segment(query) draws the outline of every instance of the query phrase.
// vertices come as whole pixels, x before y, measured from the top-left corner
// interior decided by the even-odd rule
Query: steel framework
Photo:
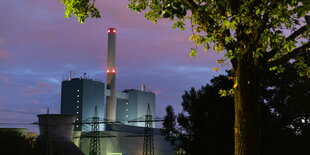
[[[157,117],[152,116],[151,113],[150,106],[148,103],[147,111],[146,115],[142,117],[137,118],[133,120],[127,121],[132,123],[137,122],[145,122],[144,135],[143,134],[144,139],[143,146],[143,155],[154,155],[154,147],[153,130],[153,122],[159,122],[163,121],[163,120]],[[138,136],[134,136],[130,135],[132,136],[127,136],[130,137],[140,137]]]
[[[99,119],[98,115],[97,106],[95,106],[94,116],[90,119],[92,119],[91,128],[91,135],[90,146],[89,155],[100,155],[100,138],[99,123]]]

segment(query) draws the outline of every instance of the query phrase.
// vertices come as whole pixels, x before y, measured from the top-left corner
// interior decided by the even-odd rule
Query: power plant
[[[85,72],[83,77],[72,77],[70,72],[69,78],[62,81],[61,94],[61,105],[60,114],[49,114],[49,109],[47,109],[47,113],[38,115],[38,122],[30,123],[32,125],[39,125],[40,135],[38,139],[37,134],[28,132],[28,129],[18,128],[0,128],[0,132],[16,132],[32,140],[34,143],[37,138],[40,146],[40,154],[44,154],[48,155],[57,153],[75,155],[170,155],[174,155],[174,149],[169,142],[165,141],[165,137],[161,133],[160,129],[155,128],[155,122],[163,121],[162,119],[155,116],[156,112],[155,106],[156,96],[153,92],[146,91],[146,86],[142,83],[141,90],[133,89],[127,89],[120,91],[116,91],[116,36],[117,32],[116,28],[108,28],[107,65],[107,79],[106,83],[88,78]]]
[[[107,64],[107,79],[106,84],[86,77],[70,77],[62,82],[61,97],[61,115],[71,115],[75,116],[74,130],[72,140],[81,150],[85,155],[168,155],[173,154],[173,149],[169,142],[166,142],[164,136],[162,136],[159,129],[155,128],[155,114],[155,93],[145,91],[145,85],[142,85],[141,90],[132,89],[128,89],[121,91],[116,91],[116,61],[115,57],[116,53],[116,36],[117,32],[116,28],[109,28],[107,31],[108,35]],[[146,148],[153,153],[144,153],[149,151],[145,151]],[[139,120],[139,118],[147,118],[144,120]],[[144,146],[149,146],[144,148]]]

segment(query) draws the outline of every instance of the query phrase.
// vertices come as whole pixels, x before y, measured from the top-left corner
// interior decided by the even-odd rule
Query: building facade
[[[106,131],[101,131],[102,135],[110,135],[111,137],[100,138],[100,154],[103,155],[143,155],[144,132],[145,128],[141,127],[121,125],[107,125]],[[154,155],[174,155],[173,148],[170,143],[171,142],[166,141],[164,136],[160,134],[160,129],[155,129],[154,127],[153,132]],[[81,145],[80,147],[83,152],[87,155],[89,155],[90,138],[83,138],[81,141]],[[88,133],[83,133],[86,134]]]
[[[62,81],[61,98],[61,114],[68,114],[77,116],[76,124],[74,130],[79,131],[90,131],[90,126],[83,126],[80,124],[82,121],[93,117],[94,113],[95,106],[97,106],[98,112],[98,116],[103,119],[104,115],[105,93],[105,85],[103,82],[95,81],[90,79],[82,78],[73,78],[73,79]],[[103,125],[100,125],[100,129],[103,129]]]
[[[128,94],[128,98],[126,99],[117,99],[117,105],[116,120],[126,125],[130,125],[144,127],[146,123],[142,122],[132,123],[128,122],[128,121],[136,119],[140,117],[144,117],[147,113],[147,110],[148,104],[150,105],[151,115],[155,117],[155,94],[151,92],[147,92],[142,90],[128,89],[130,90],[124,90],[123,92]],[[153,127],[155,127],[155,123],[153,123]]]

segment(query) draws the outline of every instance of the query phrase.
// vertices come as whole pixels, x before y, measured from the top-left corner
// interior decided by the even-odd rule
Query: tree
[[[261,154],[310,154],[310,150],[308,148],[310,136],[310,129],[309,125],[310,115],[310,107],[309,103],[310,97],[310,79],[306,77],[290,76],[297,74],[296,70],[291,63],[284,64],[286,69],[284,73],[279,73],[272,71],[265,75],[267,79],[264,84],[265,89],[264,98],[261,102],[264,102],[263,113],[262,143]],[[310,52],[302,56],[305,57],[305,63],[310,66]]]
[[[38,154],[38,150],[37,150],[32,146],[32,142],[31,139],[28,139],[20,133],[11,131],[12,132],[0,132],[0,137],[1,141],[0,142],[0,146],[1,154],[10,155],[15,155],[20,154],[29,155]]]
[[[31,139],[27,138],[20,133],[13,131],[10,131],[6,132],[0,132],[0,137],[1,141],[0,142],[0,146],[1,154],[10,155],[40,155],[44,154],[55,155],[62,155],[64,154],[59,145],[58,146],[58,142],[52,139],[48,139],[47,138],[43,136],[39,136],[34,142],[33,139]],[[51,144],[49,145],[50,149],[45,148],[48,146],[46,145],[47,139]],[[48,153],[45,151],[49,150],[49,152]]]
[[[171,106],[167,106],[166,110],[167,112],[163,124],[163,133],[171,144],[184,150],[189,154],[218,154],[226,154],[224,155],[233,154],[233,117],[234,113],[233,101],[231,97],[224,100],[217,95],[218,89],[232,87],[233,83],[229,78],[231,75],[225,76],[221,75],[212,79],[210,85],[202,86],[200,90],[191,89],[182,96],[183,100],[182,105],[184,110],[176,116]],[[286,69],[284,73],[278,73],[275,71],[271,71],[266,74],[266,79],[263,84],[264,88],[263,99],[260,100],[262,111],[262,145],[260,154],[264,155],[279,154],[310,154],[310,150],[308,148],[310,136],[310,129],[309,125],[310,115],[310,108],[309,104],[310,96],[310,79],[306,77],[290,76],[292,74],[296,74],[296,69],[294,69],[292,64],[288,63],[284,65]],[[306,60],[308,66],[310,61]]]
[[[218,93],[220,89],[232,87],[233,81],[228,79],[228,76],[221,75],[212,79],[210,84],[203,86],[198,91],[192,88],[182,96],[183,100],[182,105],[184,110],[176,116],[173,111],[173,108],[168,105],[166,109],[167,113],[164,119],[162,133],[166,136],[166,140],[170,141],[172,145],[181,148],[186,151],[186,154],[191,155],[200,154],[224,155],[233,154],[234,147],[233,142],[234,109],[233,98],[229,97],[221,98]],[[231,76],[231,72],[229,72],[229,76]]]
[[[292,62],[300,75],[305,75],[310,76],[310,69],[304,62],[304,58],[299,55],[303,53],[309,52],[310,44],[309,40],[310,36],[310,18],[306,15],[310,10],[310,0],[288,0],[284,1],[268,0],[164,0],[130,0],[129,8],[134,11],[140,12],[145,11],[145,17],[149,20],[156,22],[162,18],[176,19],[173,27],[184,29],[186,19],[190,20],[195,33],[189,38],[198,45],[203,45],[207,51],[211,46],[218,52],[225,52],[225,58],[217,61],[221,64],[228,60],[231,62],[232,66],[234,85],[233,89],[235,108],[235,123],[234,127],[235,141],[235,155],[258,155],[260,149],[261,123],[260,108],[259,101],[262,96],[262,82],[265,80],[263,75],[270,69],[281,72],[285,69],[283,64],[287,62]],[[61,0],[66,6],[66,16],[69,17],[74,13],[82,23],[88,17],[99,17],[98,10],[94,8],[94,0]],[[194,48],[190,55],[196,57],[196,51]],[[308,26],[303,18],[306,17]]]

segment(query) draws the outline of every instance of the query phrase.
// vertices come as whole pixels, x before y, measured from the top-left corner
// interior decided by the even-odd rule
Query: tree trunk
[[[234,74],[234,82],[239,84],[234,89],[235,116],[234,134],[235,132],[235,155],[259,155],[260,142],[261,122],[259,100],[259,69],[253,64],[249,64],[249,62],[254,62],[252,56],[241,56],[237,61],[237,65],[233,68]]]

